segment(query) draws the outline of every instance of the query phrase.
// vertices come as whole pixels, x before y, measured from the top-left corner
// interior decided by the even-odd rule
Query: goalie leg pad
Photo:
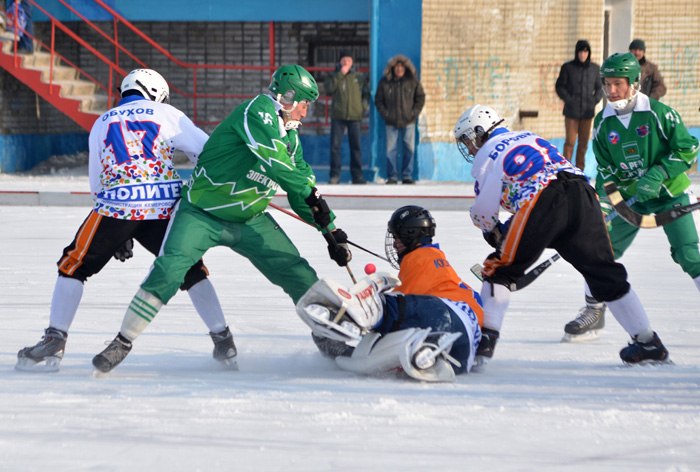
[[[379,375],[394,371],[401,367],[400,352],[418,330],[414,328],[389,333],[385,336],[372,332],[364,336],[350,357],[336,357],[336,363],[342,368],[356,373],[368,375]]]
[[[377,333],[371,333],[363,337],[351,357],[342,357],[336,358],[336,363],[342,368],[357,373],[368,375],[379,375],[402,369],[407,375],[418,380],[433,382],[450,382],[454,380],[455,374],[450,362],[460,363],[446,355],[454,342],[462,333],[434,333],[432,336],[437,338],[428,340],[431,333],[430,329],[409,328],[404,330],[393,332],[382,337]]]

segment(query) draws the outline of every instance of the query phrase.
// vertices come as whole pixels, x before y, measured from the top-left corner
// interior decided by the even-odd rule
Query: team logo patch
[[[615,131],[611,131],[608,135],[608,139],[611,144],[616,145],[618,142],[620,137],[618,133]]]
[[[639,137],[644,137],[649,134],[649,126],[647,125],[643,125],[637,128],[636,127],[636,132]]]
[[[626,160],[638,159],[640,156],[638,146],[636,142],[632,142],[630,143],[626,143],[622,145],[624,156]]]

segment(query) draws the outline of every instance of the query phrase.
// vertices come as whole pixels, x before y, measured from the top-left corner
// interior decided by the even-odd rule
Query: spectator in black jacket
[[[563,155],[581,170],[585,169],[585,156],[591,131],[592,122],[595,115],[595,106],[603,97],[602,85],[599,65],[590,61],[591,50],[589,43],[585,40],[580,40],[576,43],[574,60],[566,63],[562,66],[556,82],[556,93],[564,102],[563,114],[565,118],[565,125],[566,137]],[[578,135],[578,143],[575,160],[572,161],[573,151]]]
[[[408,57],[401,55],[396,55],[388,61],[376,92],[375,101],[376,108],[384,120],[386,127],[387,166],[387,184],[397,184],[399,175],[397,164],[397,159],[399,135],[403,135],[403,164],[401,170],[402,183],[407,184],[415,183],[412,177],[414,164],[415,138],[416,120],[425,104],[425,94],[417,75],[416,69]]]

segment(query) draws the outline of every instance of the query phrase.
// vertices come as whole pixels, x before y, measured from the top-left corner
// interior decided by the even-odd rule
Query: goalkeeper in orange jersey
[[[398,277],[382,273],[371,274],[352,287],[346,288],[328,279],[317,282],[304,296],[297,305],[297,313],[312,329],[314,340],[322,352],[334,358],[341,368],[363,374],[379,374],[400,369],[413,378],[426,381],[451,381],[455,375],[468,372],[473,365],[476,349],[481,339],[481,326],[483,311],[479,294],[462,281],[449,263],[438,244],[433,243],[436,225],[434,219],[426,209],[416,206],[405,206],[395,211],[388,223],[385,250],[392,267],[399,269]]]

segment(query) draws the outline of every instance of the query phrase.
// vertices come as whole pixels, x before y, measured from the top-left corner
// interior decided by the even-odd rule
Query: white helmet
[[[468,148],[467,143],[471,143],[475,150],[478,150],[488,138],[491,132],[500,124],[504,121],[490,106],[474,105],[465,111],[457,121],[454,132],[458,147],[461,153],[468,162],[472,162],[476,151],[472,151]]]
[[[120,89],[122,95],[129,90],[134,90],[140,92],[145,98],[158,103],[169,103],[169,86],[163,77],[155,71],[150,69],[137,69],[132,71],[124,77]]]

